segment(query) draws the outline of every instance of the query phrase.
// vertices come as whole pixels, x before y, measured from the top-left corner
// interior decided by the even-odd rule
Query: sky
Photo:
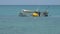
[[[0,5],[60,5],[60,0],[0,0]]]

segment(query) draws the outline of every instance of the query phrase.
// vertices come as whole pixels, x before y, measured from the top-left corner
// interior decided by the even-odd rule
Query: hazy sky
[[[0,0],[0,5],[60,5],[60,0]]]

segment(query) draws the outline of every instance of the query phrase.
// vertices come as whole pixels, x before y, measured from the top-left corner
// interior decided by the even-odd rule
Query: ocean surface
[[[0,34],[60,34],[60,5],[0,5]],[[42,12],[46,10],[47,9],[48,9],[49,15],[48,17],[36,17],[36,20],[35,17],[20,17],[18,16],[18,12],[19,12],[23,9],[34,10],[38,9],[37,8]]]

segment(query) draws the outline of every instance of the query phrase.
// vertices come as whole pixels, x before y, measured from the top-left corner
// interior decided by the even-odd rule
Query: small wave
[[[60,17],[60,16],[48,16],[51,17]]]

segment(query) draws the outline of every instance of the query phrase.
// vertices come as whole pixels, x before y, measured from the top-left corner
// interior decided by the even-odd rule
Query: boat
[[[19,11],[19,16],[24,16],[22,17],[27,16],[29,16],[30,15],[34,17],[39,17],[43,15],[45,17],[49,16],[48,15],[48,10],[43,11],[45,12],[41,12],[38,10],[29,10],[23,9],[20,13]]]

